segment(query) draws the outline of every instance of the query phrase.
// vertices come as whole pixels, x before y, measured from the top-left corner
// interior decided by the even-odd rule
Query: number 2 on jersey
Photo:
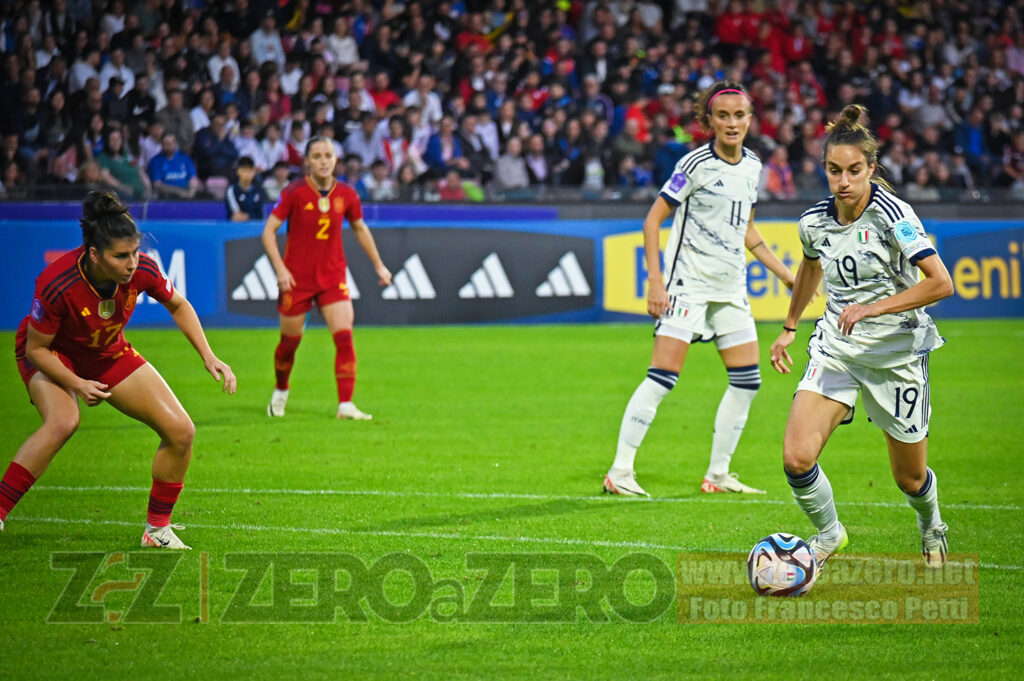
[[[318,222],[319,230],[316,235],[316,239],[321,240],[327,240],[329,237],[328,231],[331,225],[331,217],[326,215],[319,218]]]

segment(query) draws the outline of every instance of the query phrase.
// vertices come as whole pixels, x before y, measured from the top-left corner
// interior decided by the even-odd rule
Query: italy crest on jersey
[[[116,309],[116,303],[114,299],[107,299],[99,301],[98,310],[99,315],[103,319],[110,319],[113,315]]]
[[[858,241],[861,243],[867,243],[869,238],[869,229],[861,229],[857,231]]]

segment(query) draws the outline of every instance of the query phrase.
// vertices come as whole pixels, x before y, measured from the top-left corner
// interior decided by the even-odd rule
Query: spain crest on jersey
[[[116,303],[114,299],[107,299],[99,301],[98,312],[102,319],[110,319],[116,310]]]
[[[333,201],[333,210],[337,213],[343,213],[345,208],[345,204],[344,200],[340,197],[335,197]]]
[[[127,294],[125,298],[124,305],[124,309],[126,313],[131,312],[135,306],[138,294],[137,290],[133,289],[130,289]]]

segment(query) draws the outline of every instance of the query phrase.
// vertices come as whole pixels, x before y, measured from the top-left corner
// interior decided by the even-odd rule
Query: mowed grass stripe
[[[187,487],[189,494],[253,494],[315,496],[353,496],[414,497],[459,499],[493,499],[557,501],[613,501],[608,495],[560,495],[499,492],[486,493],[468,492],[436,492],[392,490],[284,489],[240,488],[197,488]],[[671,497],[635,497],[613,500],[617,503],[683,503],[750,504],[791,505],[793,501],[722,495],[718,496]],[[150,492],[150,487],[134,486],[83,486],[35,485],[32,491],[87,492]],[[940,508],[964,510],[1005,511],[1021,511],[1022,507],[1015,505],[998,505],[963,503],[941,503]],[[836,506],[898,508],[904,508],[908,504],[895,502],[875,502],[837,501]]]
[[[221,525],[189,522],[186,528],[208,530],[293,533],[302,534],[341,535],[379,537],[393,537],[411,539],[436,539],[460,541],[488,541],[518,543],[536,543],[563,546],[591,546],[595,547],[658,550],[691,553],[744,553],[747,549],[732,547],[699,547],[662,544],[640,541],[624,541],[563,537],[544,537],[488,535],[473,535],[439,532],[419,532],[384,530],[358,530],[346,528],[274,526],[243,524]],[[141,523],[134,521],[95,519],[79,519],[48,517],[21,517],[18,522],[37,523],[101,525],[139,527]],[[980,567],[994,570],[1011,571],[1024,570],[1024,565],[1002,565],[982,562]]]

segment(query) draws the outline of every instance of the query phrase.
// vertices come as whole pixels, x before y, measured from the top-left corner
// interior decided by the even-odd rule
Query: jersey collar
[[[874,182],[870,182],[870,197],[868,202],[865,207],[863,212],[849,224],[857,222],[872,206],[875,201],[877,192],[879,187]],[[828,199],[828,203],[826,207],[827,214],[838,223],[838,212],[836,206],[835,195],[830,195]]]
[[[319,195],[323,191],[314,183],[312,181],[310,176],[306,174],[305,179],[308,186],[315,192]],[[338,185],[338,181],[337,178],[333,178],[333,183],[324,196],[329,196]]]
[[[713,156],[715,158],[730,166],[736,166],[740,164],[744,160],[745,156],[743,152],[744,148],[741,143],[741,154],[740,158],[737,162],[733,163],[728,161],[724,159],[718,155],[715,149],[715,142],[713,138],[712,141],[708,143],[708,145]]]
[[[92,284],[85,272],[84,262],[87,252],[85,250],[79,257],[77,263],[78,268],[81,278],[92,293],[100,300],[112,299],[116,296],[119,289],[119,282],[115,282],[115,288],[112,294],[108,296],[102,295]]]

